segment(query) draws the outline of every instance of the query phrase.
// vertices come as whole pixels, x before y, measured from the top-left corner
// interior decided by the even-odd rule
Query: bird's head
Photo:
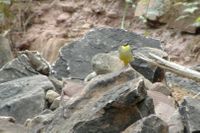
[[[122,50],[125,51],[130,51],[131,50],[131,46],[127,43],[124,43],[121,47]]]

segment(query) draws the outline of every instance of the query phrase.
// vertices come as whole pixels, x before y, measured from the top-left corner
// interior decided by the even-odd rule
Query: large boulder
[[[185,97],[179,109],[184,126],[187,133],[195,133],[200,132],[200,100],[198,99],[194,99],[189,97]]]
[[[31,76],[41,74],[49,75],[50,71],[50,68],[48,64],[44,59],[45,58],[41,57],[39,53],[35,52],[35,53],[30,51],[26,51],[22,53],[16,58],[4,65],[0,70],[0,83],[7,82],[5,81],[10,81],[16,79],[28,76]]]
[[[60,50],[60,55],[53,67],[54,73],[55,76],[60,79],[63,77],[69,77],[84,80],[87,75],[93,71],[91,63],[92,57],[99,53],[107,53],[111,51],[115,51],[119,49],[117,48],[123,43],[121,42],[127,41],[132,47],[137,48],[133,51],[136,51],[141,48],[144,47],[149,47],[154,48],[161,49],[161,43],[157,40],[152,39],[150,38],[146,38],[142,36],[132,32],[128,32],[124,30],[119,29],[107,28],[98,28],[100,29],[95,29],[86,34],[84,38],[78,41],[72,42],[72,43],[65,46]],[[138,71],[143,73],[144,69],[148,72],[152,74],[152,73],[147,70],[150,69],[148,65],[145,62],[142,64],[144,67]],[[150,81],[152,81],[153,77],[154,76],[149,76],[147,77],[151,77]],[[140,61],[137,66],[141,65]],[[147,74],[145,72],[144,76],[149,74]]]
[[[9,40],[1,36],[0,37],[0,58],[1,56],[0,61],[0,68],[5,64],[13,59],[13,56],[10,45]]]
[[[124,69],[120,71],[112,73],[99,76],[93,79],[89,82],[81,93],[75,97],[70,99],[66,104],[66,106],[57,109],[54,113],[54,117],[50,119],[48,124],[44,122],[39,123],[29,127],[29,129],[33,129],[30,131],[38,131],[38,130],[51,133],[57,132],[64,133],[69,133],[73,132],[80,133],[94,133],[98,132],[111,133],[117,133],[122,131],[126,129],[130,125],[143,117],[147,116],[154,113],[154,108],[152,99],[148,97],[142,76],[139,76],[133,69],[129,68],[130,69]]]
[[[45,92],[50,89],[54,89],[53,84],[49,81],[48,77],[40,75],[35,75],[37,76],[26,77],[10,81],[3,83],[0,84],[0,115],[9,116],[13,116],[16,120],[18,122],[22,123],[28,118],[30,118],[41,112],[45,107]]]

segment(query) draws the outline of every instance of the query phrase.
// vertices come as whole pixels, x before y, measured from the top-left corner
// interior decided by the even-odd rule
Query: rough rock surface
[[[147,96],[146,88],[142,79],[133,69],[129,68],[117,72],[99,76],[89,82],[80,95],[69,100],[64,108],[59,108],[56,110],[54,118],[52,118],[52,122],[48,125],[36,125],[31,128],[34,130],[39,127],[41,128],[37,130],[43,130],[44,132],[53,133],[57,132],[64,133],[68,132],[69,133],[73,132],[80,133],[95,133],[99,132],[110,133],[115,133],[123,131],[127,127],[138,120],[155,112],[152,99]]]
[[[83,89],[85,85],[83,82],[81,82],[70,80],[64,80],[64,86],[62,90],[63,90],[64,94],[65,95],[69,97],[72,97],[77,94],[81,92]]]
[[[170,0],[152,0],[148,1],[144,0],[142,0],[138,2],[137,5],[135,13],[135,16],[143,16],[148,17],[146,18],[152,21],[156,21],[163,22],[160,19],[170,10],[171,4]]]
[[[173,99],[159,92],[155,91],[149,91],[148,89],[147,93],[148,91],[148,96],[152,98],[154,103],[154,107],[156,115],[160,117],[163,121],[168,122],[170,117],[174,114],[175,110],[176,110],[175,107],[174,103],[175,103]]]
[[[196,23],[196,19],[200,16],[200,2],[197,0],[195,1],[197,2],[193,2],[185,3],[181,2],[174,5],[173,6],[166,17],[166,18],[168,22],[168,26],[177,30],[190,33],[196,33],[200,27],[200,25]]]
[[[143,118],[130,126],[124,131],[121,133],[168,133],[168,125],[158,117],[155,115],[151,115],[147,117],[145,117]]]
[[[195,133],[200,132],[200,103],[199,105],[200,101],[199,99],[193,99],[189,97],[185,97],[184,100],[181,105],[179,109],[179,111],[181,115],[183,123],[187,133]]]
[[[27,133],[27,129],[22,125],[14,123],[14,122],[3,119],[0,118],[0,133]]]
[[[169,133],[184,133],[184,128],[181,116],[178,110],[176,110],[173,115],[172,115],[167,123],[168,123],[169,127]]]
[[[54,100],[50,107],[51,110],[55,110],[57,108],[61,105],[61,102],[64,102],[68,101],[70,98],[69,96],[64,95],[62,99],[62,101],[61,100],[61,96],[56,98],[55,100],[54,98]]]
[[[46,76],[38,75],[35,76],[22,78],[10,81],[3,83],[0,84],[0,115],[9,116],[11,116],[15,118],[17,122],[23,123],[27,118],[30,118],[41,112],[45,107],[45,91],[49,90],[50,89],[54,89],[53,85],[52,84]]]
[[[124,67],[124,63],[119,59],[118,52],[115,53],[113,52],[109,53],[101,53],[97,54],[93,57],[91,62],[93,69],[96,73],[97,75],[100,74],[104,74],[116,71],[122,69]]]
[[[48,64],[46,62],[41,56],[33,54],[30,52],[26,52],[24,55],[23,53],[16,58],[11,61],[3,66],[0,70],[0,83],[24,77],[29,76],[37,75],[41,73],[41,74],[45,74],[48,75],[50,71],[49,68]]]
[[[169,87],[164,84],[160,82],[155,82],[157,83],[154,83],[150,89],[150,90],[159,92],[167,96],[170,96],[171,95],[171,91]]]
[[[133,68],[139,72],[150,81],[153,82],[160,82],[164,79],[165,75],[165,74],[164,70],[158,67],[145,62],[144,60],[140,59],[137,58],[137,55],[140,54],[144,55],[145,56],[149,57],[149,53],[152,53],[156,55],[165,59],[169,58],[168,57],[167,53],[161,50],[162,49],[153,48],[149,46],[147,47],[143,47],[139,48],[134,51],[133,50],[134,57],[135,55],[135,60],[129,64],[133,67]]]
[[[10,45],[8,39],[4,38],[5,37],[0,36],[0,68],[5,64],[11,60],[12,60],[13,56],[12,52],[11,51]]]
[[[41,124],[40,127],[46,126],[47,125],[51,122],[54,117],[54,112],[53,112],[49,110],[44,110],[42,113],[30,119],[27,119],[25,123],[26,124],[24,124],[28,131],[28,133],[35,133],[40,132],[44,133],[43,130],[37,130],[39,129],[35,127],[36,125]],[[33,127],[35,128],[32,128]]]
[[[72,42],[72,43],[65,46],[60,50],[60,55],[53,68],[55,72],[55,76],[60,79],[63,77],[69,77],[76,78],[84,80],[84,79],[88,74],[92,72],[92,69],[91,60],[93,56],[99,53],[107,53],[111,51],[116,51],[121,44],[126,40],[127,41],[128,39],[129,44],[136,48],[147,47],[149,47],[161,49],[161,45],[159,41],[149,38],[145,38],[140,35],[130,32],[125,31],[120,29],[104,28],[98,28],[100,29],[95,29],[86,34],[84,38],[78,41]]]
[[[200,83],[198,83],[193,80],[182,77],[179,76],[169,72],[168,72],[165,74],[167,83],[171,86],[169,87],[177,86],[184,89],[189,90],[189,91],[197,93],[200,92]]]

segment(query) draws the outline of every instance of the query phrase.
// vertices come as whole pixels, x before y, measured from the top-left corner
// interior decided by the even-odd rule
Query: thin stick
[[[123,16],[121,24],[121,29],[124,29],[125,27],[125,20],[128,8],[128,3],[126,1],[125,6]]]
[[[174,73],[187,78],[194,80],[198,82],[200,82],[200,74],[199,72],[194,70],[180,65],[166,60],[154,54],[150,53],[149,52],[149,57],[150,55],[151,59],[148,57],[144,55],[140,54],[136,55],[138,56],[135,56],[146,61],[152,64],[160,67]]]
[[[191,98],[197,98],[200,94],[200,92],[198,93],[194,96]]]

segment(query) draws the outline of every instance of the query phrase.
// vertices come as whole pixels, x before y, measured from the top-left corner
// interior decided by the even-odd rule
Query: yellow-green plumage
[[[133,62],[133,58],[131,46],[127,44],[120,46],[119,49],[119,57],[124,63],[126,67],[132,60]]]

